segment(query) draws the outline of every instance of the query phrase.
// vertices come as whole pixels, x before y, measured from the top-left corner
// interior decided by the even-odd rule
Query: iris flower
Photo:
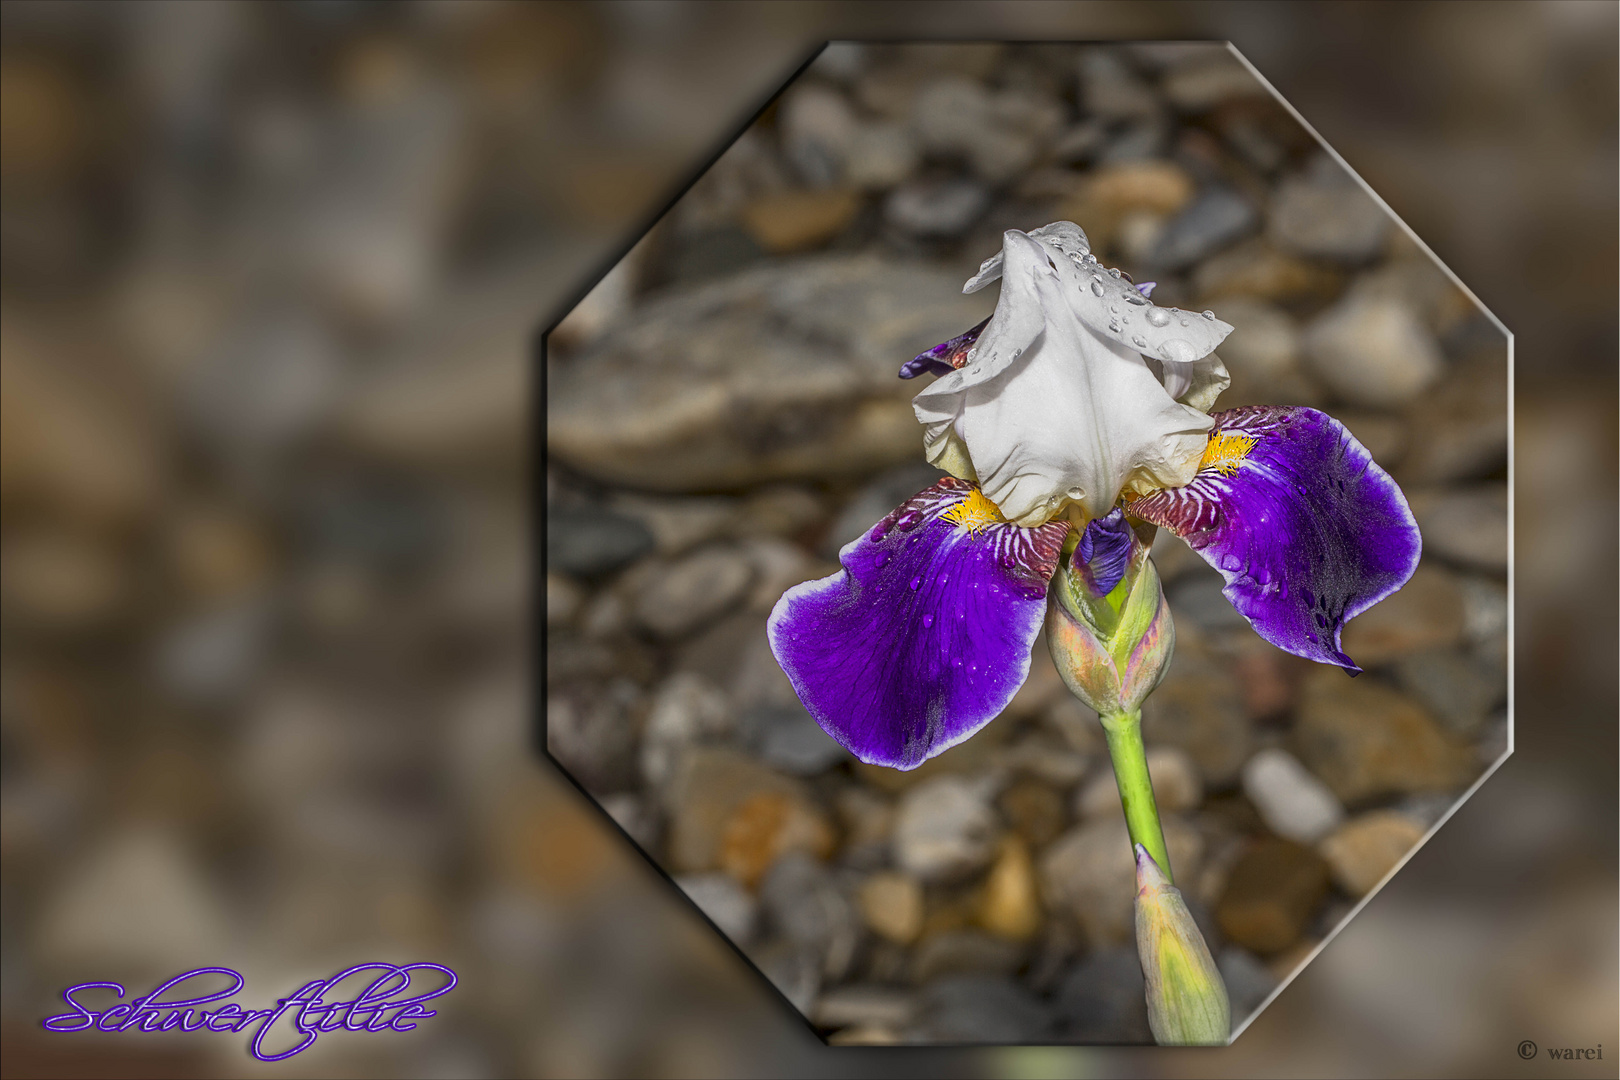
[[[1028,676],[1033,641],[1050,616],[1055,655],[1065,632],[1093,638],[1093,658],[1120,699],[1098,712],[1133,711],[1162,674],[1163,663],[1145,663],[1142,648],[1167,655],[1173,635],[1147,552],[1154,526],[1170,529],[1223,575],[1225,595],[1264,639],[1292,653],[1359,673],[1339,644],[1344,623],[1402,586],[1415,570],[1421,543],[1402,491],[1342,424],[1311,408],[1266,406],[1207,412],[1229,380],[1213,350],[1233,328],[1212,315],[1153,305],[1150,288],[1098,263],[1080,227],[1061,221],[1027,233],[1015,230],[963,289],[970,293],[1000,278],[998,306],[986,322],[906,363],[900,376],[939,375],[913,402],[929,460],[951,474],[905,502],[840,551],[841,572],[788,589],[767,623],[771,647],[805,706],[829,734],[862,761],[907,770],[970,737],[1002,711]],[[1072,690],[1079,676],[1059,662]]]

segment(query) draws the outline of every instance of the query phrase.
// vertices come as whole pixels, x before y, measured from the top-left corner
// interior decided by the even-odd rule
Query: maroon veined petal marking
[[[964,366],[967,356],[989,322],[991,317],[987,318],[966,332],[920,354],[902,366],[899,372],[899,379],[910,379],[926,373],[939,375]]]
[[[1046,587],[1057,566],[1068,525],[1060,521],[1029,529],[1005,523],[973,484],[946,477],[909,500],[840,552],[841,572],[788,589],[774,609],[766,627],[772,649],[805,706],[827,732],[862,761],[908,770],[973,734],[1001,712],[1027,677],[1033,643],[1044,619]]]
[[[1422,548],[1418,528],[1401,489],[1342,424],[1319,411],[1301,407],[1251,406],[1217,413],[1203,464],[1187,487],[1157,492],[1127,505],[1130,515],[1172,530],[1224,576],[1224,594],[1263,638],[1296,655],[1343,667],[1354,676],[1362,670],[1339,648],[1343,624],[1404,585],[1415,570]]]

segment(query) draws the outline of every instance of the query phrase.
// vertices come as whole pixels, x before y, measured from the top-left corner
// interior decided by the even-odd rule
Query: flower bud
[[[1167,671],[1174,646],[1174,625],[1147,547],[1116,508],[1108,517],[1091,521],[1077,539],[1071,555],[1061,561],[1051,588],[1047,621],[1048,645],[1057,669],[1072,693],[1104,717],[1136,712]]]
[[[1211,954],[1179,890],[1172,886],[1143,845],[1135,846],[1137,865],[1137,893],[1135,901],[1136,938],[1144,979],[1150,1027],[1158,1045],[1224,1045],[1229,1041],[1231,1020],[1228,995]]]

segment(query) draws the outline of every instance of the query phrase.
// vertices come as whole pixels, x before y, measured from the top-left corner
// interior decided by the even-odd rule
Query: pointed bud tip
[[[1152,890],[1170,887],[1170,882],[1161,868],[1142,844],[1135,844],[1137,889],[1139,895]]]

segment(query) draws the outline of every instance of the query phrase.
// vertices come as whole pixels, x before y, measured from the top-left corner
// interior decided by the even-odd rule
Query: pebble
[[[850,757],[849,752],[828,735],[801,704],[789,705],[760,705],[744,712],[742,722],[749,731],[749,739],[763,762],[792,775],[813,776]]]
[[[1193,623],[1202,630],[1216,634],[1246,628],[1247,622],[1223,593],[1224,581],[1212,567],[1208,571],[1182,577],[1165,590],[1175,619]]]
[[[546,748],[579,783],[596,795],[633,789],[637,771],[635,730],[638,713],[644,706],[640,689],[627,679],[616,678],[606,682],[575,683],[553,689],[546,702]]]
[[[993,935],[1013,941],[1026,941],[1033,937],[1040,928],[1042,920],[1038,885],[1028,845],[1017,834],[1003,837],[998,854],[986,879],[977,914],[977,923]]]
[[[1058,734],[1071,751],[1089,758],[1104,751],[1104,737],[1096,712],[1068,693],[1058,697],[1043,710],[1040,718],[1043,725]],[[1166,534],[1168,530],[1161,530],[1161,535]]]
[[[1187,171],[1175,163],[1161,160],[1133,160],[1102,165],[1094,171],[1086,190],[1086,198],[1103,209],[1118,215],[1138,210],[1166,216],[1177,214],[1192,201],[1195,193],[1194,181]]]
[[[1204,188],[1193,201],[1168,222],[1145,261],[1147,265],[1172,271],[1184,270],[1235,242],[1256,229],[1259,223],[1259,214],[1249,200],[1229,187],[1215,185]]]
[[[860,941],[860,919],[855,905],[818,861],[806,853],[794,852],[778,860],[760,885],[759,894],[761,907],[770,926],[806,954],[822,958],[821,973],[824,979],[837,981],[848,973]]]
[[[1369,893],[1422,839],[1424,829],[1419,823],[1397,811],[1377,810],[1357,816],[1321,841],[1318,849],[1330,868],[1335,883],[1350,896],[1358,899]]]
[[[972,226],[989,206],[989,193],[976,182],[963,179],[921,180],[896,187],[883,202],[883,219],[902,232],[922,239],[946,239],[959,236]]]
[[[936,80],[922,90],[912,105],[911,126],[924,152],[965,157],[979,180],[998,185],[1019,175],[1033,164],[1040,150],[1063,124],[1064,110],[1057,102],[1014,88],[994,92],[969,79],[949,75]]]
[[[739,751],[722,747],[695,747],[683,755],[665,799],[671,818],[666,865],[683,874],[718,869],[722,831],[738,806],[757,793],[777,793],[797,798],[803,797],[800,782],[767,769]]]
[[[913,876],[898,872],[881,872],[868,877],[861,885],[856,896],[867,927],[884,938],[902,945],[908,945],[915,941],[923,929],[924,899],[921,883]]]
[[[614,509],[624,516],[638,520],[653,537],[655,550],[661,555],[670,557],[682,554],[703,543],[722,538],[734,530],[742,513],[739,500],[720,496],[672,498],[620,493],[613,501]]]
[[[1212,50],[1210,54],[1175,65],[1163,75],[1161,85],[1164,95],[1178,110],[1191,113],[1206,112],[1226,102],[1245,97],[1266,97],[1266,89],[1236,57],[1222,50]]]
[[[1093,951],[1066,976],[1054,995],[1062,1039],[1083,1043],[1118,1044],[1152,1043],[1153,1039],[1149,1026],[1145,998],[1145,987],[1139,959],[1134,947],[1113,946]]]
[[[805,581],[818,579],[837,572],[838,567],[821,562],[797,545],[776,537],[759,536],[743,540],[740,545],[743,556],[754,568],[754,577],[748,598],[748,606],[762,616],[768,615],[786,590]]]
[[[721,829],[718,860],[719,867],[749,887],[755,887],[779,860],[791,853],[804,853],[819,859],[827,859],[835,848],[835,835],[825,814],[803,797],[778,791],[763,791],[749,796],[733,809]]]
[[[641,776],[652,788],[661,789],[672,779],[682,754],[694,743],[721,739],[733,732],[734,720],[731,704],[724,692],[699,675],[689,672],[678,672],[663,683],[656,693],[642,735],[639,757]]]
[[[584,577],[605,575],[628,565],[652,550],[655,542],[652,533],[640,521],[601,507],[548,507],[546,515],[546,550],[548,570]]]
[[[1462,639],[1466,627],[1464,594],[1457,576],[1426,559],[1402,588],[1352,620],[1345,627],[1341,639],[1343,650],[1364,667],[1376,667],[1425,650],[1454,645]]]
[[[1267,233],[1269,239],[1281,249],[1298,255],[1357,263],[1372,260],[1383,251],[1392,222],[1388,213],[1336,163],[1326,158],[1319,158],[1308,175],[1285,178],[1278,186],[1272,197]]]
[[[928,882],[964,877],[988,865],[995,852],[997,823],[985,785],[957,776],[949,775],[935,777],[906,791],[899,801],[893,838],[895,858],[901,868]]]
[[[825,1028],[840,1028],[859,1025],[871,1025],[892,1030],[905,1027],[917,1013],[917,1001],[915,995],[908,991],[881,985],[855,984],[830,989],[820,996],[809,1018],[818,1026]]]
[[[161,979],[172,973],[175,964],[214,963],[203,958],[228,949],[232,934],[228,898],[218,883],[174,831],[131,822],[119,825],[111,834],[67,865],[65,874],[51,888],[34,929],[34,946],[42,956],[57,964],[114,963],[134,977]]]
[[[1203,802],[1203,784],[1192,758],[1182,749],[1172,746],[1149,746],[1145,755],[1156,803],[1161,812],[1181,812],[1195,809]],[[1123,810],[1112,768],[1099,770],[1079,791],[1075,800],[1075,814],[1086,821],[1106,815],[1123,817]]]
[[[923,988],[915,1033],[922,1041],[948,1043],[1028,1043],[1049,1039],[1053,1026],[1053,1016],[1042,1001],[1010,979],[987,976],[957,976],[938,980]]]
[[[755,898],[738,884],[734,878],[723,873],[676,876],[673,880],[725,936],[741,947],[748,945],[753,937],[757,924],[759,906]]]
[[[0,594],[5,600],[10,616],[56,630],[84,630],[109,623],[121,614],[133,593],[123,560],[113,546],[99,538],[61,529],[37,527],[13,530],[4,541],[4,558],[0,568]]]
[[[1497,671],[1468,654],[1454,650],[1431,650],[1403,658],[1395,663],[1394,674],[1401,687],[1419,701],[1454,735],[1466,738],[1476,734],[1492,710],[1506,695],[1505,671]]]
[[[1328,866],[1309,848],[1281,838],[1263,838],[1253,842],[1234,867],[1216,912],[1221,929],[1228,939],[1263,956],[1278,953],[1297,941],[1328,891]]]
[[[942,931],[930,934],[915,948],[910,974],[913,981],[920,984],[939,978],[955,975],[1012,974],[1026,961],[1028,952],[1024,945],[972,929]]]
[[[1233,326],[1233,331],[1221,345],[1220,354],[1233,378],[1234,385],[1245,383],[1254,384],[1247,392],[1253,400],[1264,400],[1267,391],[1279,385],[1298,370],[1301,349],[1299,329],[1293,318],[1277,306],[1247,297],[1233,297],[1222,302],[1217,312],[1219,317]]]
[[[912,134],[902,123],[879,121],[859,126],[853,134],[848,146],[844,172],[846,183],[867,192],[891,189],[901,183],[916,170],[920,160],[920,153]]]
[[[1378,464],[1387,470],[1399,464],[1405,455],[1409,441],[1409,427],[1401,419],[1377,412],[1357,412],[1349,410],[1339,410],[1334,415],[1367,450]]]
[[[1415,401],[1442,377],[1445,362],[1433,333],[1401,300],[1351,295],[1317,317],[1305,330],[1302,344],[1310,371],[1344,400],[1352,404],[1378,408],[1397,408]]]
[[[895,377],[900,360],[959,334],[987,314],[985,297],[963,297],[958,273],[869,254],[828,254],[751,268],[718,280],[671,286],[637,308],[582,355],[554,366],[548,377],[548,448],[557,459],[598,480],[648,491],[716,491],[773,481],[859,475],[918,458],[917,424],[910,405],[917,388]]]
[[[882,860],[887,860],[894,819],[894,808],[888,800],[864,787],[850,786],[839,792],[836,801],[837,813],[844,832],[845,856],[868,849],[881,849]]]
[[[783,190],[756,197],[742,208],[741,219],[749,234],[764,251],[777,256],[810,250],[822,246],[842,232],[854,220],[862,205],[860,193],[852,189],[834,188],[819,190]]]
[[[1063,912],[1078,920],[1092,943],[1126,942],[1134,935],[1135,862],[1123,815],[1101,817],[1075,827],[1044,850],[1039,867],[1043,901],[1048,911]],[[1205,844],[1198,831],[1177,817],[1165,816],[1161,820],[1173,876],[1178,880],[1195,880]]]
[[[1122,57],[1109,50],[1090,48],[1081,51],[1077,64],[1079,103],[1084,115],[1108,120],[1137,119],[1157,116],[1162,108],[1154,91],[1131,67]]]
[[[1161,120],[1155,119],[1129,123],[1109,140],[1099,157],[1100,163],[1105,164],[1161,160],[1169,144],[1169,127]]]
[[[548,629],[570,623],[586,600],[584,590],[576,583],[563,575],[547,572],[546,577],[546,622]]]
[[[1201,263],[1193,272],[1193,291],[1199,301],[1211,303],[1227,296],[1245,296],[1268,301],[1295,304],[1318,304],[1336,297],[1342,286],[1342,273],[1278,250],[1260,238],[1252,238],[1215,255]]]
[[[683,637],[722,615],[742,599],[755,578],[755,568],[742,552],[730,545],[705,548],[673,561],[646,565],[644,571],[627,577],[624,583],[634,617],[639,624],[659,637],[670,639]]]
[[[1036,777],[1060,788],[1071,788],[1086,775],[1091,763],[1090,755],[1078,753],[1071,749],[1062,735],[1054,731],[1037,729],[996,754],[994,769]],[[1037,661],[1034,667],[1047,667]],[[1037,644],[1037,650],[1042,650],[1044,646]],[[1035,655],[1039,658],[1043,652],[1037,651]]]
[[[860,123],[852,107],[843,94],[826,85],[812,82],[800,84],[784,97],[777,112],[777,128],[784,158],[804,182],[813,188],[828,188],[843,179],[851,146]]]
[[[998,795],[997,805],[1004,819],[1030,844],[1037,847],[1043,846],[1058,835],[1066,825],[1065,800],[1059,789],[1040,779],[1025,777],[1014,781]]]
[[[1108,129],[1104,123],[1096,120],[1085,120],[1062,131],[1055,139],[1050,150],[1051,158],[1058,162],[1069,164],[1083,163],[1090,160],[1106,142]]]
[[[1144,701],[1142,728],[1146,743],[1176,746],[1189,753],[1206,785],[1219,789],[1236,781],[1240,768],[1251,754],[1254,728],[1244,706],[1242,686],[1230,670],[1191,651],[1181,650],[1162,684]]]
[[[1507,413],[1508,385],[1505,347],[1453,364],[1439,383],[1412,406],[1412,447],[1402,464],[1402,483],[1447,483],[1479,479],[1500,471],[1507,464],[1508,436]]]
[[[1293,737],[1294,747],[1301,761],[1348,806],[1380,797],[1426,791],[1452,791],[1465,785],[1475,772],[1471,756],[1462,744],[1444,731],[1415,701],[1365,675],[1352,681],[1336,670],[1324,669],[1306,678]]]
[[[820,992],[822,983],[820,958],[790,942],[777,940],[748,952],[749,960],[801,1014],[809,1015]]]
[[[1508,493],[1506,484],[1492,484],[1438,492],[1409,492],[1409,501],[1423,537],[1425,551],[1465,567],[1505,574],[1508,567]]]
[[[1278,986],[1278,981],[1265,964],[1245,949],[1235,946],[1228,946],[1219,952],[1216,962],[1228,994],[1234,1027],[1242,1023],[1266,998]]]
[[[1242,775],[1243,791],[1271,831],[1279,836],[1305,844],[1313,843],[1339,825],[1344,820],[1344,810],[1334,793],[1285,750],[1273,747],[1259,751],[1245,766]]]

